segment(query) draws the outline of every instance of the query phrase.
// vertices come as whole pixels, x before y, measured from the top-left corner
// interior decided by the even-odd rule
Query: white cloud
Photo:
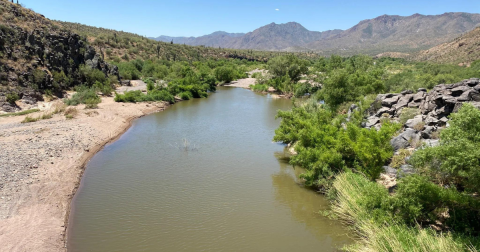
[[[279,11],[279,9],[274,9],[277,11]]]

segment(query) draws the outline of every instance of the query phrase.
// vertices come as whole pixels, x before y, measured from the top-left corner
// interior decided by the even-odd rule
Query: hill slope
[[[451,63],[467,65],[473,62],[473,61],[480,60],[480,26],[472,31],[465,34],[453,40],[453,41],[442,44],[421,52],[418,55],[414,56],[414,59],[420,61],[431,61],[439,63]]]

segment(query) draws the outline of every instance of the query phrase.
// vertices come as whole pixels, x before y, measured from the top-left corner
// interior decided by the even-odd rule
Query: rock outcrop
[[[0,19],[0,111],[13,111],[18,109],[15,104],[7,99],[7,95],[16,95],[25,104],[35,103],[42,99],[42,95],[47,90],[61,96],[63,91],[85,81],[79,72],[80,65],[85,65],[102,71],[106,76],[113,75],[119,79],[118,68],[105,62],[93,47],[89,46],[84,38],[67,30],[61,29],[49,20],[18,5],[2,2],[2,7],[15,17],[24,21],[17,22],[4,19]]]
[[[410,112],[411,117],[404,123],[404,132],[392,139],[391,143],[395,151],[399,149],[410,147],[412,143],[422,139],[428,139],[432,138],[432,134],[440,128],[448,126],[448,116],[452,113],[457,112],[464,102],[472,103],[475,107],[480,108],[480,79],[476,78],[472,78],[453,84],[441,84],[436,86],[429,92],[425,89],[420,89],[415,93],[409,89],[398,94],[382,94],[378,95],[370,110],[369,115],[364,126],[368,128],[380,128],[381,118],[389,118],[394,121],[400,122],[402,113],[407,108]]]

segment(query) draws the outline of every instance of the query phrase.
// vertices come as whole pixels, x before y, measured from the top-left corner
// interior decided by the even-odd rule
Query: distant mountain
[[[316,51],[335,52],[339,52],[342,54],[351,54],[361,52],[371,54],[376,54],[388,51],[405,52],[420,51],[451,40],[466,32],[473,30],[476,26],[480,25],[480,14],[460,13],[446,13],[441,15],[425,15],[415,14],[408,17],[383,15],[376,18],[362,21],[353,27],[336,36],[310,43],[306,47]]]
[[[226,48],[241,49],[250,49],[280,51],[315,51],[327,55],[334,54],[349,55],[360,53],[365,53],[373,55],[389,51],[405,53],[421,51],[451,40],[471,30],[480,25],[480,14],[460,13],[446,13],[441,15],[426,15],[416,14],[409,16],[385,15],[372,19],[364,20],[347,30],[331,30],[322,32],[310,31],[298,23],[292,22],[284,24],[278,24],[272,23],[245,34],[232,34],[224,32],[218,32],[200,37],[184,37],[176,38],[161,36],[157,40],[169,42],[173,39],[174,43],[192,45],[201,45]]]
[[[414,56],[414,59],[420,61],[429,61],[441,63],[450,63],[467,65],[473,62],[473,61],[480,60],[480,27],[478,27],[472,31],[465,34],[453,40],[453,41],[442,44],[421,52]]]
[[[202,45],[216,47],[239,49],[275,50],[281,50],[288,47],[301,46],[317,40],[326,38],[341,33],[343,30],[335,30],[322,32],[310,31],[308,30],[300,24],[295,22],[290,22],[285,24],[277,24],[273,23],[259,28],[246,34],[240,33],[235,33],[217,32],[207,35],[199,37],[177,37],[161,36],[153,39],[160,41],[169,42],[173,41],[175,43],[180,44],[195,45],[193,46]]]
[[[220,46],[228,42],[231,38],[235,38],[244,36],[244,33],[229,33],[222,31],[218,31],[211,34],[198,37],[180,37],[160,36],[156,38],[150,38],[158,41],[169,42],[173,41],[176,44],[183,44],[195,46],[201,45],[210,46]]]

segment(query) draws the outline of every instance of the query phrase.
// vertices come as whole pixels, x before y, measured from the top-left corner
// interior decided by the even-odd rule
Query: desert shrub
[[[96,81],[93,86],[93,88],[97,91],[101,92],[103,94],[101,95],[110,96],[114,90],[111,84],[109,79],[108,79],[103,82]]]
[[[35,122],[39,120],[39,118],[35,118],[28,116],[27,115],[21,123],[26,123]]]
[[[69,106],[75,106],[79,104],[85,104],[87,100],[91,103],[95,103],[97,104],[101,102],[100,98],[97,94],[95,88],[89,88],[85,86],[81,86],[77,88],[77,93],[76,93],[71,97],[73,98],[67,99],[63,102]]]
[[[417,169],[431,177],[439,184],[448,185],[452,184],[456,186],[461,190],[473,192],[479,192],[480,188],[480,161],[478,158],[480,154],[480,111],[470,104],[465,103],[459,111],[450,115],[450,127],[444,129],[440,134],[440,146],[425,148],[416,152],[412,157],[412,161]]]
[[[264,84],[258,84],[254,85],[250,85],[251,90],[255,92],[267,92],[269,88],[269,86]]]
[[[70,107],[65,110],[64,114],[66,118],[67,119],[71,119],[75,118],[78,114],[78,110],[77,109],[73,107]]]
[[[11,104],[15,104],[16,101],[20,99],[19,95],[16,93],[9,93],[11,94],[7,94],[6,97],[6,101]]]
[[[277,117],[282,118],[280,126],[275,132],[274,140],[288,144],[295,144],[295,151],[299,154],[291,158],[291,163],[308,169],[302,176],[308,186],[324,186],[336,173],[350,169],[357,170],[372,180],[377,178],[382,170],[382,166],[392,157],[393,151],[389,142],[393,134],[399,129],[399,125],[385,122],[379,131],[359,127],[360,121],[355,120],[342,125],[345,121],[345,115],[337,115],[333,112],[324,108],[312,99],[307,104],[296,106],[290,111],[279,111]]]
[[[175,99],[173,95],[166,90],[154,90],[148,93],[149,94],[143,94],[141,91],[137,90],[135,91],[128,91],[123,94],[116,94],[115,99],[116,102],[129,102],[136,103],[134,102],[155,101],[166,101],[170,103],[174,103]]]

